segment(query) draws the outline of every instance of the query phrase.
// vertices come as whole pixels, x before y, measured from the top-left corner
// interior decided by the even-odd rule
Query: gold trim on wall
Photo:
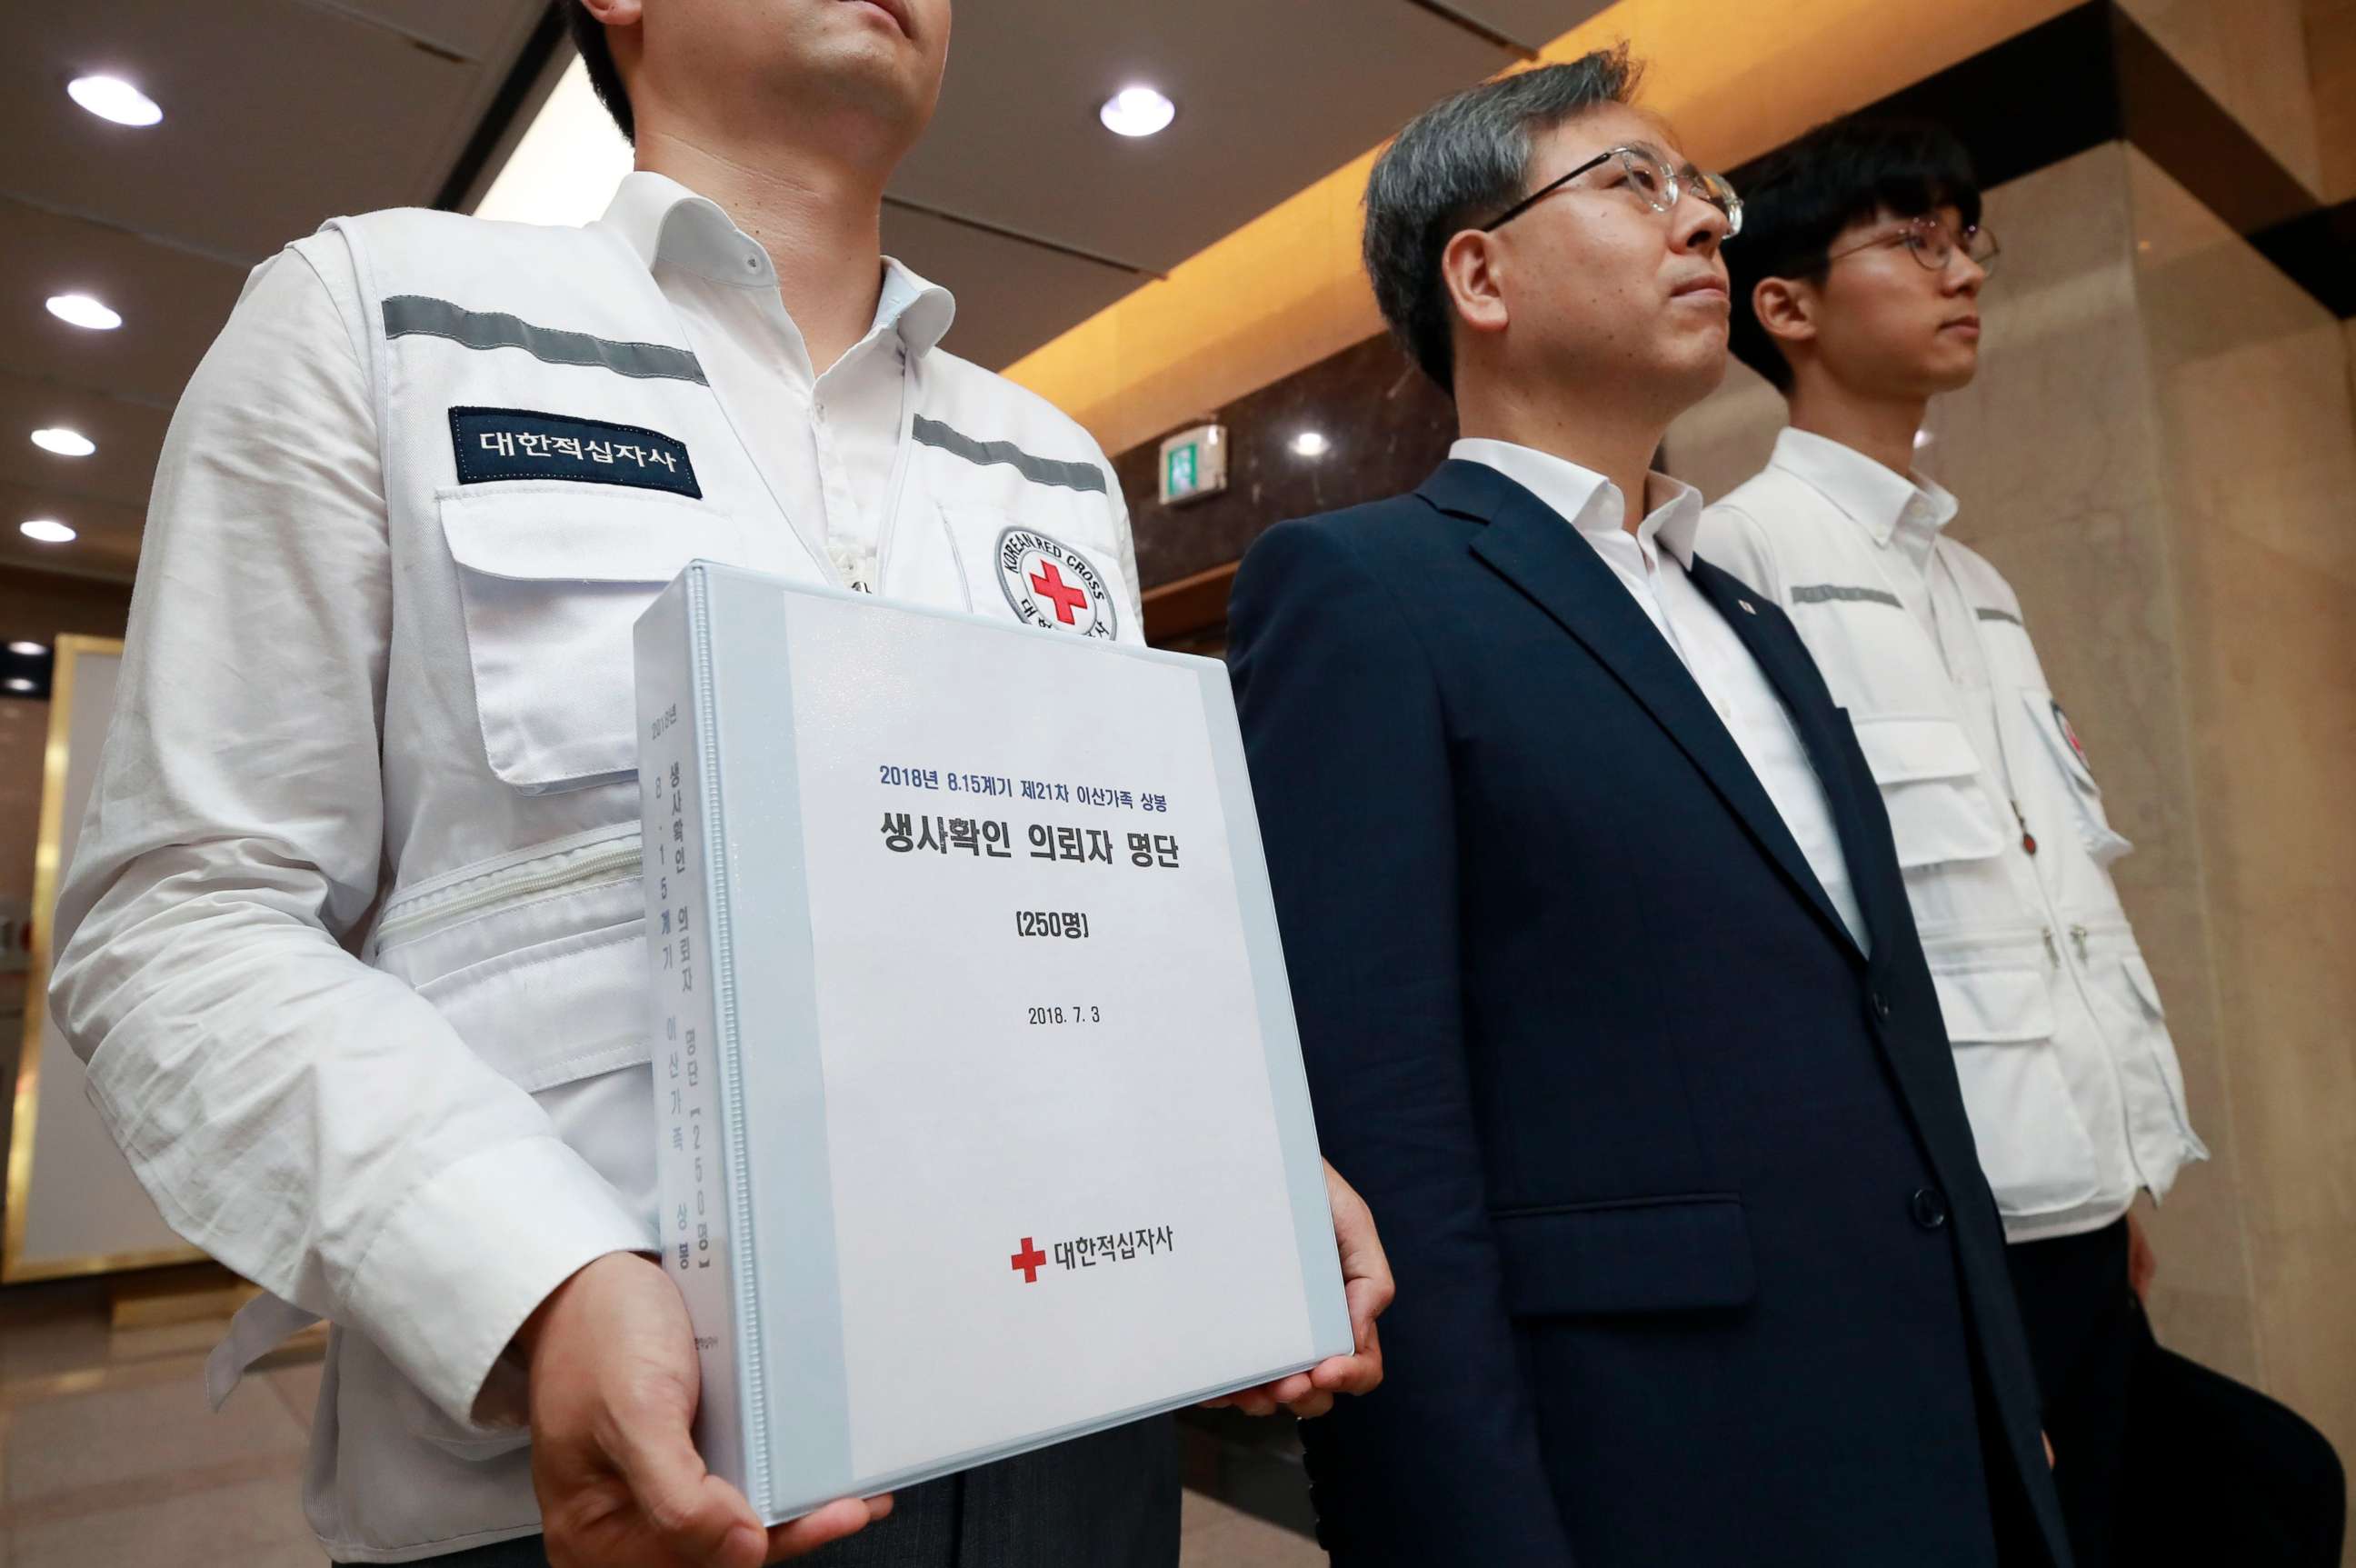
[[[5,1238],[0,1238],[0,1284],[82,1276],[200,1261],[207,1255],[193,1246],[25,1260],[23,1245],[33,1166],[42,1040],[47,1018],[46,993],[50,964],[54,904],[62,867],[59,863],[73,686],[78,659],[86,654],[121,657],[122,640],[70,634],[57,637],[35,867],[30,950],[21,1050],[15,1089],[6,1178]]]

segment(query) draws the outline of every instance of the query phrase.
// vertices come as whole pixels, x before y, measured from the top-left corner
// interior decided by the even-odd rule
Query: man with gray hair
[[[1375,167],[1366,196],[1365,259],[1385,317],[1407,350],[1457,402],[1462,438],[1416,493],[1275,527],[1247,555],[1233,592],[1230,655],[1322,1137],[1380,1215],[1398,1284],[1383,1390],[1303,1427],[1323,1539],[1342,1568],[1472,1563],[1500,1568],[1976,1568],[2068,1563],[1996,1209],[1979,1166],[1880,799],[1849,728],[1783,614],[1692,553],[1699,495],[1646,467],[1670,421],[1719,382],[1730,317],[1722,245],[1740,229],[1734,191],[1685,160],[1665,125],[1630,106],[1635,69],[1617,51],[1498,80],[1447,100],[1408,126]]]

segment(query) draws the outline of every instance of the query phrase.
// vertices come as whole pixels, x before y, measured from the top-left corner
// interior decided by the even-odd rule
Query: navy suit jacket
[[[1965,1568],[2067,1563],[1997,1214],[1979,1166],[1881,802],[1848,725],[1783,614],[1704,561],[1690,574],[1781,694],[1823,782],[1868,929],[1869,959],[1846,929],[1741,753],[1663,636],[1569,521],[1495,470],[1451,460],[1412,495],[1275,527],[1246,556],[1231,598],[1230,659],[1319,1125],[1328,1158],[1369,1200],[1398,1276],[1380,1391],[1303,1428],[1322,1536],[1338,1564],[1505,1568]]]

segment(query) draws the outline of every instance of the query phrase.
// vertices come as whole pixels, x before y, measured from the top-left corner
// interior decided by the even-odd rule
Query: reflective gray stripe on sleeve
[[[1980,620],[2003,622],[2025,628],[2025,625],[2020,617],[2002,608],[1988,607],[1976,607],[1976,615]]]
[[[1830,585],[1816,585],[1795,587],[1791,593],[1794,604],[1834,602],[1869,602],[1885,604],[1892,607],[1903,607],[1901,601],[1892,593],[1877,588]]]
[[[673,379],[709,385],[696,356],[683,349],[656,344],[605,339],[583,333],[538,327],[504,313],[473,311],[431,296],[401,295],[385,298],[383,307],[386,338],[418,335],[444,338],[477,350],[515,347],[550,364],[600,367],[634,379]]]
[[[1040,458],[1003,441],[978,441],[936,421],[918,415],[912,424],[914,440],[949,453],[979,466],[1007,464],[1033,482],[1089,492],[1107,493],[1108,486],[1103,471],[1094,464]]]

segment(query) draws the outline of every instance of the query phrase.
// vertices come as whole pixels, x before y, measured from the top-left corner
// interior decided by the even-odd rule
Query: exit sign
[[[1226,488],[1227,440],[1223,425],[1207,423],[1175,434],[1162,441],[1159,496],[1164,505],[1182,504],[1220,492]]]

